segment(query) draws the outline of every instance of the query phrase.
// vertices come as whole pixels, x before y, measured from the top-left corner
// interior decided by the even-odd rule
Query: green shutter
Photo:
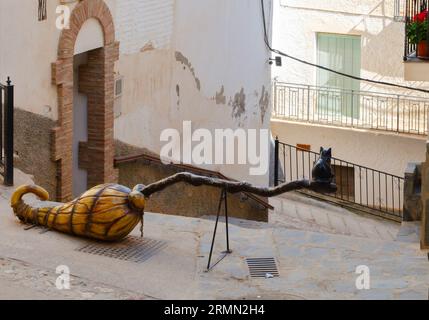
[[[361,67],[361,37],[358,36],[317,33],[317,63],[328,68],[358,77],[360,77]],[[359,118],[359,98],[356,97],[352,100],[351,94],[345,94],[340,96],[326,95],[319,96],[319,108],[322,112],[326,112],[327,110],[334,111],[334,110],[343,115],[351,116],[353,109],[353,116]],[[323,87],[329,87],[348,90],[360,91],[360,81],[349,78],[330,72],[318,68],[317,75],[317,85]]]

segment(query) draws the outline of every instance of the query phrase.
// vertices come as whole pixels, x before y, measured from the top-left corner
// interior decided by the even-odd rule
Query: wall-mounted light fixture
[[[275,62],[277,67],[281,67],[282,65],[282,57],[280,56],[275,57],[274,59],[270,58],[272,59],[269,59],[269,64],[272,65],[274,60]]]

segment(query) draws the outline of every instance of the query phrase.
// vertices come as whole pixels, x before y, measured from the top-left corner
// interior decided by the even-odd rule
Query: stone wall
[[[429,249],[429,190],[429,141],[426,146],[426,161],[422,165],[421,169],[422,179],[422,189],[421,193],[422,209],[422,214],[421,221],[422,219],[421,236],[421,249]]]
[[[195,187],[182,183],[180,183],[152,196],[148,202],[147,211],[164,213],[165,214],[192,217],[200,217],[206,215],[216,215],[221,192],[221,189],[205,186]],[[177,168],[156,163],[145,160],[137,160],[135,161],[118,165],[119,173],[119,183],[132,188],[137,184],[148,184],[179,172]],[[242,194],[228,195],[228,212],[231,217],[241,218],[250,220],[261,221],[268,221],[268,209],[255,201]],[[121,156],[137,154],[144,152],[150,154],[146,150],[133,147],[118,141],[115,141],[116,155]]]
[[[56,199],[56,164],[51,159],[50,142],[51,144],[51,130],[57,124],[53,120],[15,107],[14,122],[14,141],[15,155],[14,166],[26,173],[33,175],[35,183],[43,187],[49,192],[51,199]]]
[[[422,212],[421,189],[422,185],[421,174],[421,164],[413,163],[408,163],[405,173],[404,192],[404,204],[403,221],[420,221],[421,219]]]

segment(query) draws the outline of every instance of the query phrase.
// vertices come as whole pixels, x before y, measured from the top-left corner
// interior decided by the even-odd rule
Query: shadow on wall
[[[199,217],[209,215],[216,215],[221,193],[218,188],[206,186],[194,187],[184,183],[179,183],[161,192],[154,194],[148,202],[146,210],[151,212],[190,217]],[[119,183],[128,187],[132,187],[138,184],[143,184],[147,185],[154,182],[183,171],[171,166],[164,165],[153,161],[149,161],[145,159],[136,159],[136,160],[118,165],[119,173]],[[244,194],[241,193],[228,196],[228,209],[230,216],[243,219],[268,222],[268,204],[265,206]],[[144,149],[134,147],[119,141],[115,141],[116,157],[144,154],[151,156],[158,157],[158,156]]]
[[[396,22],[391,22],[390,24],[384,27],[381,32],[377,34],[373,34],[366,32],[361,33],[362,37],[362,69],[376,74],[382,77],[398,78],[403,79],[404,75],[403,58],[403,47],[404,37],[403,24]],[[392,50],[392,48],[402,48],[399,50]]]
[[[404,76],[404,68],[403,59],[404,49],[405,27],[404,23],[395,21],[391,17],[385,17],[389,14],[386,9],[386,0],[382,0],[365,16],[363,16],[361,21],[350,30],[350,33],[356,33],[362,35],[362,68],[363,70],[377,74],[374,80],[385,81],[392,81],[392,78],[397,78],[399,82],[403,82]],[[379,20],[381,25],[381,31],[375,34],[370,32],[367,23],[366,17],[378,10],[381,8],[382,16]],[[414,86],[422,88],[428,87],[428,84],[424,82],[415,82]],[[380,89],[388,89],[384,86],[380,86]],[[404,95],[410,92],[403,92]],[[415,92],[410,93],[415,95]]]
[[[381,76],[403,78],[403,68],[397,68],[403,60],[404,30],[404,23],[396,22],[391,18],[386,17],[387,14],[386,9],[385,0],[376,5],[366,16],[363,16],[361,21],[350,30],[350,33],[357,33],[362,35],[362,63],[363,61],[362,69],[376,73]],[[369,32],[367,17],[379,9],[381,7],[382,16],[376,23],[381,24],[381,31],[376,34]],[[392,48],[401,48],[401,50],[393,51],[392,53]]]

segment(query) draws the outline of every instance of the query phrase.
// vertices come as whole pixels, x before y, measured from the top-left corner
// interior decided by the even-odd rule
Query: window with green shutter
[[[318,64],[331,69],[355,76],[360,77],[361,67],[361,36],[317,33],[317,62]],[[360,91],[360,81],[339,75],[322,69],[318,69],[317,74],[317,85],[321,87],[327,87],[339,90],[334,90],[326,96],[320,96],[318,105],[321,112],[327,111],[332,112],[336,112],[348,116],[359,117],[359,96],[351,94],[351,91]]]

